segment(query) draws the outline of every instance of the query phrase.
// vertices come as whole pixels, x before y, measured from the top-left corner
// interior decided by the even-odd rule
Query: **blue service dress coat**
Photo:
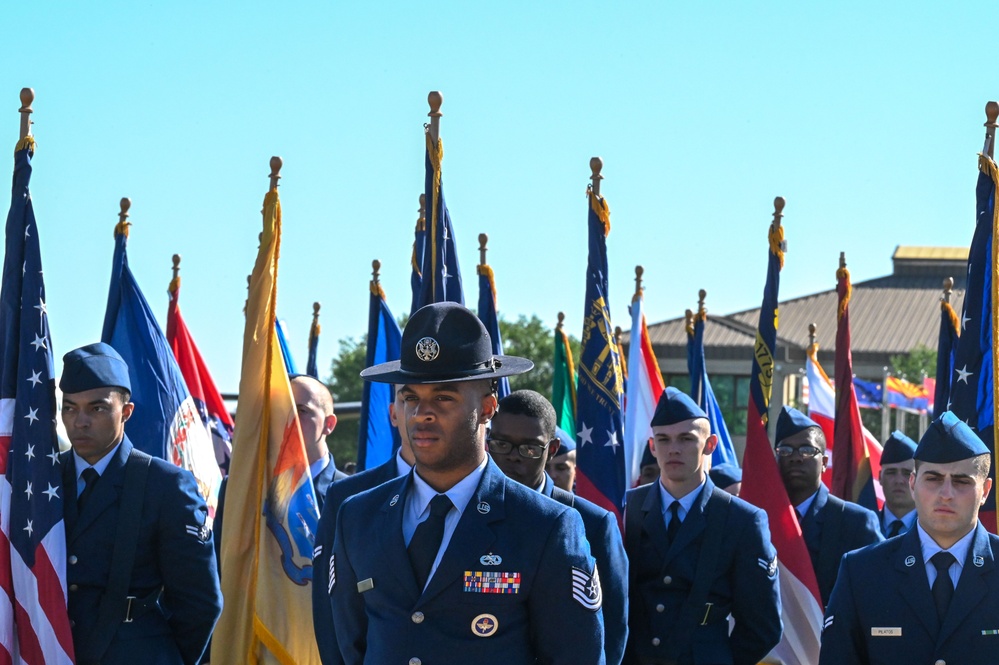
[[[394,454],[388,461],[378,466],[340,480],[330,486],[317,528],[313,561],[313,584],[312,589],[314,629],[322,663],[326,665],[339,662],[340,658],[333,633],[333,621],[328,584],[329,578],[329,563],[335,531],[337,513],[339,508],[346,499],[395,478],[398,470],[396,458]]]
[[[724,493],[708,478],[682,523],[672,544],[667,533],[658,481],[629,491],[626,508],[625,544],[631,567],[629,643],[625,661],[628,665],[671,663],[679,665],[756,665],[780,640],[782,629],[776,553],[771,543],[766,513],[742,500]],[[710,583],[705,603],[692,606],[689,599],[699,566],[708,566],[703,572]],[[708,544],[709,520],[721,527]],[[734,628],[729,632],[729,613],[735,620]],[[639,525],[637,534],[631,532],[633,523]]]
[[[339,510],[330,575],[333,624],[342,664],[355,665],[470,663],[477,665],[604,665],[603,624],[600,608],[600,589],[579,513],[505,477],[493,461],[489,460],[476,490],[458,522],[438,568],[423,591],[419,589],[406,550],[402,530],[404,508],[413,473],[348,499]]]
[[[834,591],[826,612],[819,665],[931,665],[940,662],[956,665],[994,665],[999,659],[999,575],[994,556],[999,549],[999,538],[989,534],[979,522],[947,614],[941,623],[938,617],[927,576],[917,528],[873,547],[850,553],[844,557]]]
[[[602,609],[605,631],[605,654],[607,665],[620,665],[624,656],[628,632],[628,561],[617,519],[612,513],[583,498],[575,496],[572,505],[582,517],[586,536],[592,555],[596,561],[602,583],[603,599]],[[540,492],[551,499],[555,488],[552,478],[546,472],[544,486]]]
[[[153,457],[148,472],[129,594],[140,599],[153,597],[162,588],[159,602],[133,616],[133,621],[120,623],[108,650],[100,660],[103,665],[142,663],[165,665],[198,663],[223,607],[210,528],[206,528],[207,508],[191,473]],[[77,488],[75,460],[70,451],[62,453],[64,512],[67,537],[67,562],[68,608],[78,663],[85,662],[97,624],[99,600],[108,582],[124,482],[125,463],[133,447],[126,436],[94,489],[81,514],[77,514]]]
[[[883,541],[877,513],[856,504],[831,495],[825,485],[821,485],[801,524],[803,535],[817,579],[822,600],[824,606],[828,604],[837,576],[841,559],[845,553]]]

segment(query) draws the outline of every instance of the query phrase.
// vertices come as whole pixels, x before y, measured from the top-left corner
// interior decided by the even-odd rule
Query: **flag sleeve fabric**
[[[26,663],[71,664],[75,658],[67,606],[66,573],[66,541],[63,517],[62,473],[55,427],[56,410],[54,363],[40,253],[39,235],[29,191],[34,143],[29,136],[16,149],[11,205],[7,219],[5,251],[0,296],[0,424],[0,663]]]
[[[577,491],[583,497],[614,513],[620,522],[626,486],[623,421],[623,376],[608,305],[608,271],[606,237],[610,229],[610,213],[606,201],[590,191],[588,216],[589,250],[586,284],[586,294],[577,391]]]
[[[629,351],[630,376],[626,384],[626,407],[624,423],[626,482],[628,488],[635,487],[640,476],[642,456],[652,435],[651,421],[659,399],[666,388],[650,340],[644,314],[644,299],[638,295],[631,304],[632,322]]]
[[[264,230],[250,282],[243,346],[242,366],[230,478],[227,488],[221,551],[223,596],[238,602],[226,602],[213,639],[211,663],[227,665],[273,663],[284,665],[320,663],[312,626],[311,591],[313,541],[318,519],[318,511],[293,395],[275,331],[276,287],[281,228],[280,202],[275,188],[266,195],[264,203]]]

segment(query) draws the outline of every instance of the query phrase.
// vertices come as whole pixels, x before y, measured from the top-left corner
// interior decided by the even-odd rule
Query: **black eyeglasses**
[[[798,447],[794,447],[789,445],[780,445],[776,447],[776,454],[781,457],[790,457],[796,453],[797,453],[804,458],[811,458],[818,455],[823,451],[819,448],[811,445],[806,445]]]
[[[487,442],[490,452],[500,454],[508,454],[516,447],[520,456],[529,459],[540,459],[551,443],[550,441],[544,445],[534,444],[521,444],[517,445],[505,440],[488,437]]]

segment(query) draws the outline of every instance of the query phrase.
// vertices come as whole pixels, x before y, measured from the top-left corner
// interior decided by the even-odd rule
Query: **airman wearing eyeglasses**
[[[612,513],[555,485],[551,476],[546,473],[546,463],[560,453],[560,441],[556,434],[556,415],[553,407],[544,396],[532,390],[518,390],[500,400],[498,412],[494,415],[487,441],[487,447],[493,459],[506,476],[558,502],[575,508],[582,518],[587,539],[596,562],[603,589],[603,614],[605,629],[605,656],[608,665],[619,665],[623,659],[627,636],[628,563],[620,530]]]
[[[775,437],[778,468],[791,503],[797,513],[816,576],[824,607],[828,603],[836,578],[841,558],[845,553],[883,540],[877,514],[870,510],[831,495],[820,479],[828,461],[825,435],[818,424],[796,409],[784,405],[778,418]]]

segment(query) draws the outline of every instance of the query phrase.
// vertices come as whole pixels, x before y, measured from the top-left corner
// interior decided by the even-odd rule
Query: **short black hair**
[[[499,401],[499,412],[514,415],[522,415],[537,418],[540,422],[545,436],[550,439],[555,437],[556,417],[554,408],[546,398],[535,390],[516,390]]]
[[[122,387],[112,387],[111,390],[112,394],[117,394],[120,398],[122,404],[126,404],[130,402],[131,395],[130,391]]]

